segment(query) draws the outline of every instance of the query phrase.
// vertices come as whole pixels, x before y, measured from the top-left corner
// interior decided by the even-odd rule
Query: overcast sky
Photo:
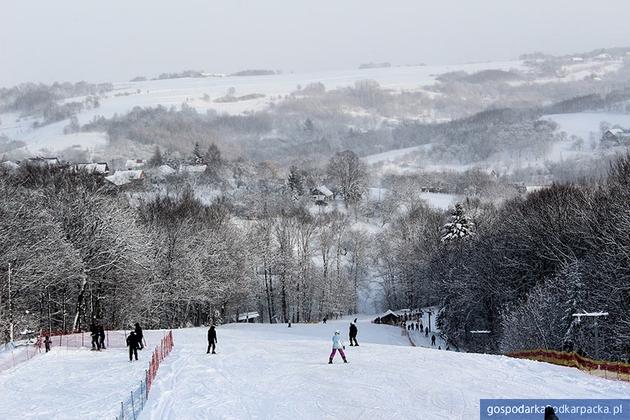
[[[123,81],[137,75],[155,76],[160,73],[188,69],[204,69],[211,72],[231,72],[248,68],[281,69],[286,72],[325,69],[356,68],[359,63],[388,61],[394,64],[440,64],[513,59],[526,52],[568,53],[615,46],[630,46],[630,26],[623,19],[630,17],[630,0],[382,0],[50,0],[0,0],[0,87],[27,81]]]

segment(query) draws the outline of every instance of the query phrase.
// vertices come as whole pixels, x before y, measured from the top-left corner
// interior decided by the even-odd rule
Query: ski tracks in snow
[[[362,324],[359,335],[364,337],[360,347],[345,347],[349,364],[344,364],[338,356],[332,365],[327,364],[332,332],[347,323],[328,323],[332,325],[297,325],[290,329],[282,325],[227,325],[219,328],[218,355],[206,354],[206,329],[175,330],[175,349],[161,366],[147,405],[140,419],[309,419],[358,419],[373,418],[397,420],[406,419],[465,419],[478,417],[480,398],[611,398],[630,394],[630,385],[595,378],[573,369],[497,356],[472,354],[404,346],[397,328]],[[384,340],[390,340],[396,345],[387,345]]]

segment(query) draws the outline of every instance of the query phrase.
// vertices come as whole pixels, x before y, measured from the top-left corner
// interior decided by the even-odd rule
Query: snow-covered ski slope
[[[599,379],[576,370],[547,364],[488,355],[468,354],[410,346],[397,327],[370,324],[368,318],[359,320],[358,348],[345,346],[349,363],[344,365],[338,355],[333,365],[327,365],[332,333],[338,328],[346,340],[349,320],[330,321],[326,324],[294,324],[290,329],[286,325],[232,324],[218,327],[217,355],[206,355],[206,328],[174,330],[174,351],[161,366],[147,405],[139,419],[360,419],[478,419],[480,398],[620,398],[630,396],[630,384]],[[141,352],[142,363],[128,363],[125,350],[100,352],[58,350],[0,374],[0,419],[49,418],[88,419],[113,418],[120,401],[140,379],[147,364],[148,352]]]
[[[205,355],[205,329],[175,330],[175,350],[162,366],[142,419],[370,419],[478,419],[480,398],[533,398],[537,397],[576,398],[618,398],[630,395],[630,385],[596,378],[573,369],[540,363],[487,355],[467,354],[423,348],[413,348],[397,327],[373,325],[366,319],[359,322],[358,348],[345,346],[349,363],[344,365],[338,355],[333,365],[327,365],[331,336],[336,328],[347,338],[348,321],[330,321],[325,325],[274,325],[246,324],[222,326],[218,330],[218,355]]]
[[[130,392],[139,385],[149,364],[152,352],[164,334],[164,331],[145,331],[146,350],[139,351],[139,362],[129,362],[127,348],[109,348],[103,351],[92,351],[88,349],[58,347],[54,337],[51,352],[42,354],[32,359],[0,373],[0,419],[114,419],[120,410],[120,401],[128,397]]]

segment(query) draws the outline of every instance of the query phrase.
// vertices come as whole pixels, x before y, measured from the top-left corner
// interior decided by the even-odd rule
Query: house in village
[[[320,205],[327,205],[327,203],[333,200],[334,196],[333,192],[324,185],[311,189],[311,196],[314,203]]]
[[[59,167],[62,163],[60,159],[56,157],[33,157],[35,158],[30,158],[25,162],[28,164],[34,165],[42,167]]]
[[[72,170],[76,172],[84,171],[90,174],[101,175],[106,176],[110,174],[109,165],[105,162],[98,162],[94,163],[79,163],[73,166]]]
[[[203,164],[182,164],[179,168],[179,172],[182,174],[197,175],[202,174],[206,171],[207,167],[207,165]]]
[[[124,170],[120,171],[117,171],[112,175],[104,177],[109,182],[117,187],[129,187],[141,185],[143,184],[145,178],[144,171],[140,170]]]
[[[601,143],[607,145],[625,145],[630,143],[630,130],[619,128],[612,128],[605,131],[602,136]]]
[[[0,163],[0,167],[4,170],[8,172],[13,172],[18,170],[20,165],[19,166],[19,162],[9,161],[8,160]]]
[[[143,168],[146,166],[146,160],[140,159],[128,159],[125,164],[125,168],[128,170],[135,170]]]

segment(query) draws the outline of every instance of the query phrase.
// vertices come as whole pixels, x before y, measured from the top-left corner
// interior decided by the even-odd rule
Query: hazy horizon
[[[0,27],[0,86],[10,86],[21,82],[86,81],[124,81],[136,76],[154,77],[160,73],[191,69],[225,73],[254,68],[277,69],[287,72],[318,71],[332,69],[351,69],[368,62],[389,62],[393,64],[444,64],[517,59],[520,54],[538,51],[551,54],[564,54],[628,45],[630,28],[622,25],[610,25],[610,14],[617,16],[630,12],[630,4],[619,0],[606,0],[594,5],[561,0],[549,4],[542,0],[535,0],[520,5],[498,0],[481,0],[471,4],[448,0],[437,4],[420,0],[400,0],[383,7],[383,3],[373,0],[299,2],[288,0],[271,0],[263,3],[252,0],[191,0],[177,7],[162,1],[136,0],[131,4],[118,0],[97,4],[76,0],[63,0],[53,3],[42,0],[19,3],[2,0],[6,19]]]

